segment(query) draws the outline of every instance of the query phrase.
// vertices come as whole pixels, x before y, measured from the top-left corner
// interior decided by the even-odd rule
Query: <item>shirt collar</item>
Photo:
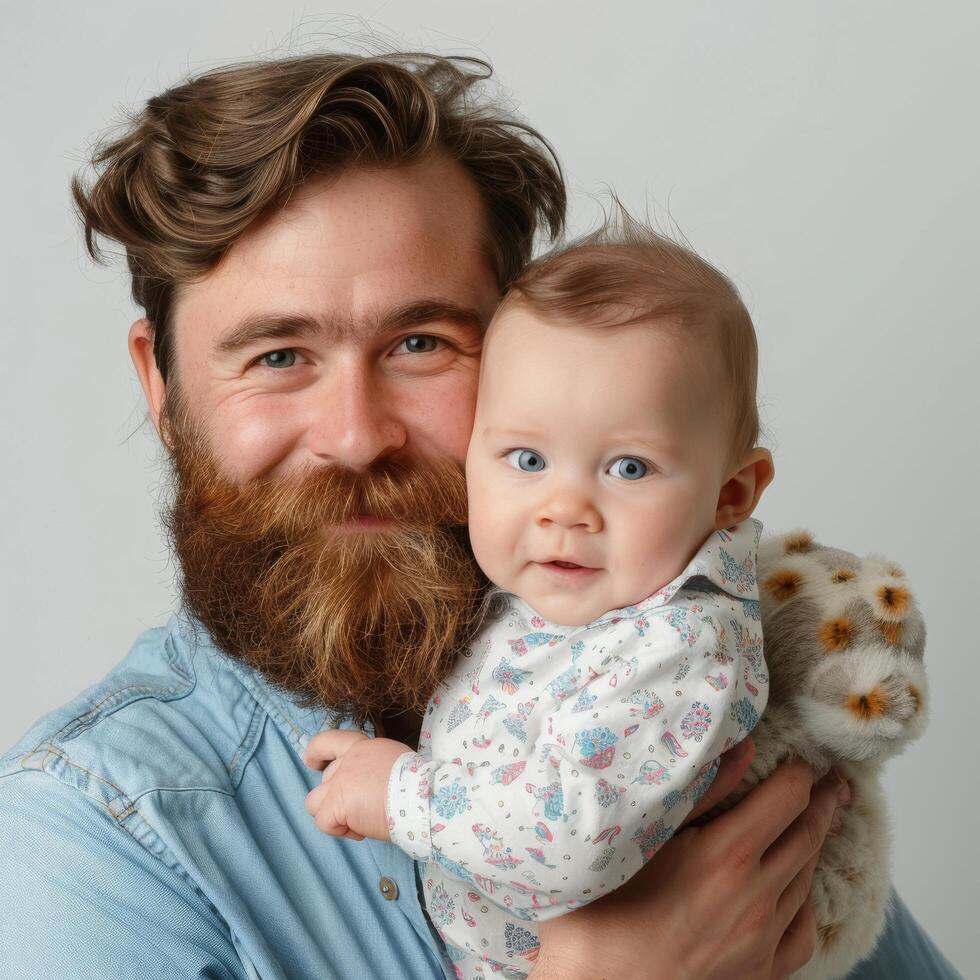
[[[640,612],[667,604],[690,580],[698,578],[706,579],[723,592],[739,600],[758,600],[757,571],[757,553],[763,525],[758,520],[751,518],[730,528],[716,530],[711,533],[682,572],[673,580],[633,608]]]
[[[206,628],[182,607],[174,616],[172,633],[174,650],[184,662],[185,667],[197,672],[192,665],[191,658],[204,657],[210,669],[228,671],[235,675],[248,692],[279,726],[301,753],[309,739],[314,733],[327,728],[350,727],[350,723],[334,712],[322,707],[303,708],[299,703],[299,697],[272,684],[256,669],[218,649]]]

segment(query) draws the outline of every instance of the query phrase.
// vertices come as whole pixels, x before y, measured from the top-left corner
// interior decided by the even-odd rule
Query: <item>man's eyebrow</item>
[[[465,307],[449,301],[428,299],[411,303],[388,312],[381,319],[379,332],[393,332],[435,322],[450,322],[462,327],[478,329],[481,333],[486,330],[487,323],[476,308]]]
[[[307,317],[295,315],[259,313],[247,316],[219,340],[215,348],[218,353],[235,353],[261,340],[277,340],[320,333],[322,328],[317,322]]]
[[[361,339],[442,321],[484,333],[487,324],[478,310],[441,299],[424,299],[387,311],[378,317],[360,323],[342,322],[338,319],[321,320],[302,315],[278,313],[256,313],[246,317],[217,342],[216,350],[221,353],[234,353],[262,340],[280,340],[299,336],[332,335],[339,340]]]

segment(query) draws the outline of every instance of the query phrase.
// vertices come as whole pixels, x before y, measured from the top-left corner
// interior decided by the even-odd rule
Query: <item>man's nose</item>
[[[354,469],[365,469],[375,462],[402,449],[407,441],[407,431],[391,395],[369,370],[352,368],[323,381],[326,393],[320,393],[313,406],[308,438],[308,447],[318,458]]]
[[[600,512],[588,496],[569,488],[557,490],[547,497],[539,509],[535,522],[541,527],[557,526],[563,528],[580,528],[592,534],[602,530],[603,522]]]

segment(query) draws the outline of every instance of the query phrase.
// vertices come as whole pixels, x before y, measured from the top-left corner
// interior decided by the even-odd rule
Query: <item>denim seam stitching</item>
[[[136,802],[144,796],[153,792],[211,792],[230,797],[235,795],[219,787],[208,786],[173,787],[163,786],[149,787],[132,797],[116,784],[73,760],[56,746],[48,745],[46,753],[38,766],[26,766],[20,771],[41,771],[70,788],[75,789],[104,808],[116,822],[120,822],[132,813],[137,811]],[[59,774],[51,770],[50,765],[53,758],[60,759],[63,764],[82,773],[97,783],[110,788],[116,793],[111,798],[101,798],[94,796],[81,786],[69,783],[60,778]],[[22,758],[27,759],[33,752]],[[119,810],[120,804],[124,809]]]
[[[135,701],[156,695],[164,701],[163,695],[170,695],[165,700],[174,700],[176,696],[183,698],[193,691],[193,686],[184,692],[173,686],[167,687],[152,685],[130,684],[105,694],[103,698],[82,714],[70,720],[61,728],[40,742],[22,758],[35,754],[45,745],[58,740],[68,741],[93,723],[94,717],[100,714],[112,700],[116,699],[119,703],[113,706],[111,710],[117,710]],[[126,693],[136,693],[139,697],[125,698]]]
[[[306,732],[298,726],[267,692],[255,689],[241,670],[240,665],[228,658],[228,665],[239,681],[256,703],[262,707],[273,720],[288,727],[289,731],[284,732],[291,742],[298,748]]]
[[[264,707],[253,699],[253,705],[252,714],[244,736],[240,744],[228,766],[228,773],[233,785],[237,789],[243,777],[248,764],[257,748],[267,716]],[[236,772],[241,761],[240,771]]]

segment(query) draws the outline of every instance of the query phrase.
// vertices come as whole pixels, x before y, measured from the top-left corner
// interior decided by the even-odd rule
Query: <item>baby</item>
[[[429,915],[460,977],[527,975],[538,948],[535,921],[564,913],[614,890],[638,871],[674,833],[714,777],[720,754],[743,738],[766,706],[767,688],[755,571],[761,524],[749,518],[774,472],[769,452],[756,446],[756,337],[748,314],[730,281],[696,255],[625,218],[621,230],[600,232],[533,263],[506,295],[487,332],[473,433],[466,462],[470,534],[475,558],[497,588],[498,609],[433,696],[424,717],[418,749],[344,729],[314,735],[306,755],[309,765],[331,763],[306,804],[328,834],[393,841],[419,862]]]

